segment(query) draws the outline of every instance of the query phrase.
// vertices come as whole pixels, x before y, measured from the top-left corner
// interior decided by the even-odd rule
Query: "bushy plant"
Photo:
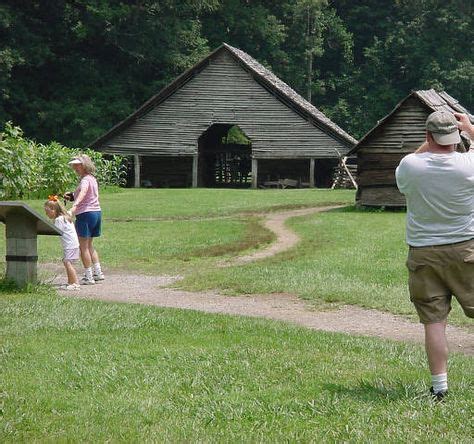
[[[1,135],[0,148],[0,176],[2,180],[0,191],[1,198],[5,199],[24,198],[28,197],[38,189],[38,182],[40,175],[38,155],[35,143],[24,138],[22,130],[18,127],[13,126],[10,122],[6,122],[4,131]]]
[[[71,188],[77,181],[75,173],[68,165],[71,157],[78,154],[76,151],[65,147],[57,142],[52,142],[47,145],[38,145],[38,150],[40,153],[40,164],[41,168],[40,185],[40,189],[46,191],[50,194],[59,194]]]
[[[40,144],[25,138],[22,129],[7,121],[4,131],[0,135],[0,199],[17,199],[45,197],[49,194],[59,194],[74,188],[77,183],[77,177],[68,164],[72,157],[82,154],[80,150],[66,147],[56,142],[52,142],[48,144]],[[87,149],[84,153],[89,155],[97,167],[97,179],[101,185],[110,186],[121,186],[125,184],[127,171],[125,158],[118,156],[111,156],[107,158],[101,153]]]
[[[126,183],[127,169],[126,160],[124,157],[116,155],[104,155],[96,151],[90,149],[83,152],[92,158],[92,160],[96,166],[96,176],[99,183],[106,185],[124,186]]]

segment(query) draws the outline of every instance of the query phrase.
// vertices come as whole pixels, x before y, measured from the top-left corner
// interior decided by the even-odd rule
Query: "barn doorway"
[[[198,186],[204,187],[243,188],[251,187],[251,141],[237,125],[223,124],[214,124],[205,131],[199,139],[198,178]]]

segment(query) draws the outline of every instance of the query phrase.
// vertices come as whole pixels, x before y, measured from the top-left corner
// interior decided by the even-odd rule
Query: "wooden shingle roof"
[[[358,142],[356,140],[328,118],[318,109],[295,91],[288,85],[252,57],[243,51],[226,44],[222,45],[229,50],[232,54],[257,76],[262,80],[270,84],[272,88],[280,93],[294,104],[303,110],[315,120],[343,138],[352,145]]]
[[[409,99],[415,97],[432,112],[439,111],[445,111],[453,113],[457,112],[469,115],[471,122],[474,122],[474,116],[454,98],[444,91],[439,92],[433,89],[427,90],[415,90],[397,104],[393,110],[378,122],[370,131],[365,134],[347,155],[353,154],[363,145],[367,138],[371,136],[374,131],[382,125]]]
[[[134,112],[90,144],[89,147],[98,148],[109,139],[129,126],[152,109],[164,101],[206,67],[215,56],[222,51],[226,51],[246,70],[250,73],[256,81],[272,93],[277,98],[314,125],[326,132],[350,148],[358,141],[329,119],[324,114],[251,56],[241,50],[225,43],[191,68],[186,71],[158,93],[147,101]]]

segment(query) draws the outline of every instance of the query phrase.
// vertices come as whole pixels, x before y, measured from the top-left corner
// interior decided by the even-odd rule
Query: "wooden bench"
[[[56,235],[60,236],[63,233],[49,221],[27,205],[21,202],[16,202],[4,201],[0,203],[0,221],[6,224],[6,278],[14,282],[21,287],[37,281],[37,235]]]

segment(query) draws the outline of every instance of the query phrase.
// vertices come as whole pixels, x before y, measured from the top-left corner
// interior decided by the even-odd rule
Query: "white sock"
[[[435,394],[441,392],[446,392],[448,389],[447,373],[441,373],[443,374],[433,375],[431,376],[432,380],[433,391]]]
[[[92,280],[93,278],[93,276],[92,267],[87,267],[89,268],[85,268],[85,276],[88,280]]]
[[[94,274],[96,274],[97,275],[102,273],[101,266],[99,262],[95,263],[93,265]]]

